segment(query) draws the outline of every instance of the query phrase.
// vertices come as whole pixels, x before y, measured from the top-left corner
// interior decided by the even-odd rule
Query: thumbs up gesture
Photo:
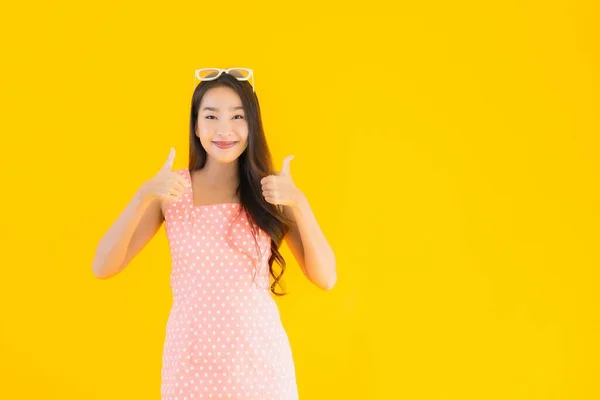
[[[275,175],[269,175],[261,180],[262,190],[262,194],[267,202],[276,205],[283,205],[292,207],[296,207],[302,194],[300,190],[295,185],[292,179],[290,169],[290,163],[294,156],[292,155],[285,158],[283,162],[283,166],[281,171]]]
[[[185,191],[185,188],[190,186],[186,179],[178,173],[172,171],[173,164],[175,157],[175,149],[171,148],[169,155],[166,161],[162,166],[154,177],[142,185],[140,192],[144,200],[149,200],[158,198],[162,201],[172,202],[180,200],[183,196]]]

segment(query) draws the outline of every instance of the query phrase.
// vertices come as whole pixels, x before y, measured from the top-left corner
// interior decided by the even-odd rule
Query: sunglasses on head
[[[217,79],[221,74],[226,73],[234,77],[239,81],[247,81],[252,79],[251,84],[254,93],[255,90],[255,84],[254,77],[252,69],[242,68],[229,68],[225,69],[215,68],[203,68],[195,70],[195,79],[202,81],[209,81]],[[194,80],[194,87],[196,83]]]

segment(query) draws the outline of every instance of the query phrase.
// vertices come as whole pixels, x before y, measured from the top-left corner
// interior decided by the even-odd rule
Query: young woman
[[[140,187],[133,198],[99,243],[93,265],[94,274],[100,278],[108,278],[122,271],[158,231],[164,221],[172,259],[171,282],[173,304],[167,323],[163,357],[161,392],[162,400],[221,399],[273,399],[290,400],[298,398],[294,365],[288,337],[281,323],[277,306],[270,294],[281,295],[275,288],[283,286],[281,280],[286,264],[278,249],[285,240],[304,274],[312,283],[325,290],[332,288],[337,278],[335,256],[321,230],[305,196],[294,184],[290,171],[291,156],[285,159],[279,173],[273,170],[270,153],[263,130],[258,99],[249,80],[253,76],[252,69],[198,69],[195,74],[200,81],[193,94],[191,107],[189,168],[173,171],[174,148],[158,173]],[[273,266],[275,260],[282,269],[277,274]]]

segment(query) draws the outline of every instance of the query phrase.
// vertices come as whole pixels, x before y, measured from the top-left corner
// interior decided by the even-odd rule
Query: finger
[[[180,193],[184,193],[186,191],[187,187],[184,183],[180,182],[178,179],[174,179],[170,181],[169,182],[167,186],[167,187],[172,188],[176,188],[182,192]]]
[[[164,199],[175,198],[173,199],[178,199],[183,198],[183,193],[179,192],[177,189],[165,188],[160,192],[160,197]]]
[[[171,171],[172,169],[176,153],[175,150],[176,149],[172,147],[170,150],[170,152],[167,159],[165,163],[162,167],[161,170],[166,171]]]
[[[279,192],[276,190],[267,190],[263,191],[263,196],[266,196],[271,197],[275,199],[278,199],[279,197]]]
[[[181,197],[176,196],[172,195],[163,195],[165,196],[161,196],[162,200],[168,202],[176,202],[182,199],[181,198]]]
[[[271,176],[267,177],[262,180],[261,181],[261,185],[275,185],[282,179],[278,176]]]
[[[265,197],[265,201],[266,201],[271,204],[276,204],[275,198],[271,197]]]
[[[191,187],[191,184],[188,179],[180,175],[181,174],[174,173],[178,182],[182,184],[185,187]]]
[[[270,199],[270,203],[271,201],[274,205],[275,204],[279,203],[279,196],[275,193],[270,193],[270,194],[263,196],[266,199]]]
[[[184,188],[188,188],[191,187],[190,181],[176,172],[170,172],[170,174],[167,180],[167,184],[170,185],[177,184],[183,186]]]
[[[170,194],[178,196],[183,196],[185,192],[185,188],[181,187],[179,184],[175,184],[166,188],[165,193],[166,194]]]
[[[183,189],[187,188],[191,186],[188,180],[176,172],[171,172],[166,181],[166,185],[169,187],[176,185],[182,187]]]
[[[275,177],[272,174],[261,179],[261,184],[265,184],[268,183],[273,182]]]
[[[278,175],[285,176],[291,176],[290,168],[290,164],[291,160],[295,157],[294,155],[290,155],[285,158],[283,162],[283,166],[282,169]]]

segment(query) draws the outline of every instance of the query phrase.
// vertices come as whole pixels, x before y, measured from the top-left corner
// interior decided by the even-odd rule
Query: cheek
[[[199,139],[201,144],[206,150],[210,149],[211,143],[211,136],[204,130],[200,129],[198,133]]]
[[[206,135],[206,133],[210,131],[210,128],[206,121],[207,120],[199,120],[197,126],[198,131],[200,135],[200,136],[205,135]]]
[[[202,141],[210,141],[212,136],[212,130],[210,126],[210,125],[205,122],[201,121],[199,121],[197,127],[197,135],[200,139]]]
[[[249,131],[246,123],[243,127],[242,125],[238,131],[238,134],[242,142],[247,142],[248,140]]]

